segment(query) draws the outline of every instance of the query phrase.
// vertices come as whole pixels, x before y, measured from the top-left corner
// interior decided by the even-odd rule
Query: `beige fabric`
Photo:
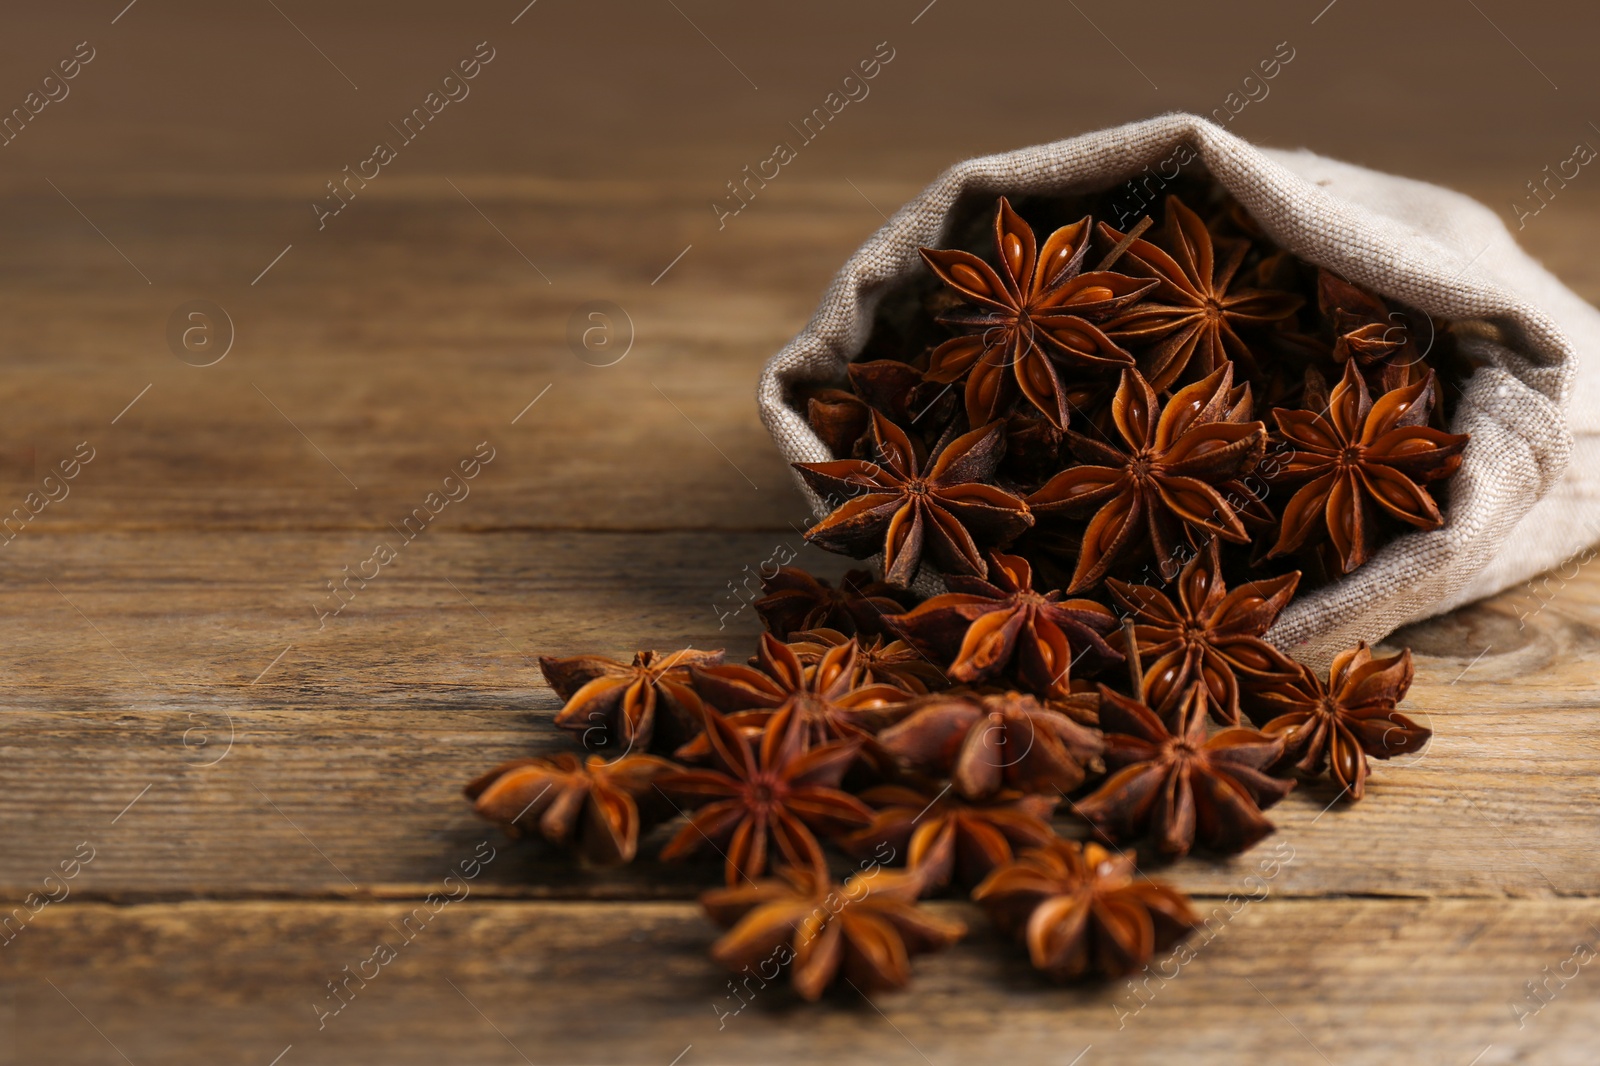
[[[1107,189],[1170,157],[1180,144],[1191,145],[1205,171],[1227,188],[1275,241],[1306,260],[1442,320],[1483,320],[1496,325],[1502,342],[1473,338],[1471,353],[1489,363],[1471,377],[1451,428],[1473,437],[1452,485],[1443,529],[1398,537],[1350,577],[1295,600],[1269,636],[1307,663],[1325,663],[1339,649],[1522,582],[1600,539],[1600,314],[1522,252],[1498,217],[1480,203],[1443,188],[1297,152],[1259,149],[1194,115],[1174,114],[1037,147],[958,163],[902,208],[847,261],[805,329],[768,362],[759,381],[758,400],[763,420],[787,461],[817,461],[830,458],[799,412],[785,403],[786,388],[800,382],[841,380],[844,366],[864,345],[877,301],[888,286],[921,266],[917,246],[940,246],[946,215],[961,193],[1073,193]]]

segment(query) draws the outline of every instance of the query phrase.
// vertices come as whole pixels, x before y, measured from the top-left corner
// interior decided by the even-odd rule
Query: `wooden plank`
[[[584,197],[566,185],[559,196],[462,178],[463,200],[445,179],[431,176],[383,187],[338,233],[306,233],[304,197],[284,191],[262,200],[164,194],[135,199],[73,189],[81,207],[112,233],[145,228],[195,241],[195,256],[219,260],[217,283],[166,276],[148,287],[52,192],[0,201],[0,226],[15,212],[41,213],[50,223],[23,227],[0,261],[0,344],[14,354],[0,388],[0,515],[19,505],[54,465],[87,441],[97,456],[62,499],[31,524],[35,530],[385,528],[408,514],[484,440],[498,450],[469,499],[439,518],[448,529],[784,528],[805,511],[757,416],[752,394],[759,368],[803,323],[833,271],[880,220],[846,185],[795,186],[736,242],[704,240],[666,272],[694,238],[678,236],[708,213],[699,198]],[[221,306],[232,325],[233,347],[215,366],[192,366],[169,353],[168,317],[199,297]],[[609,347],[592,352],[568,339],[574,314],[578,331],[608,328]],[[229,328],[214,311],[186,329],[210,331],[210,359]],[[622,309],[596,325],[579,308],[598,299]],[[750,242],[785,250],[752,270]],[[255,286],[249,282],[292,242],[294,247]],[[736,272],[748,288],[731,297],[725,280]]]
[[[980,1061],[1161,1063],[1188,1062],[1503,1064],[1522,1061],[1590,1066],[1600,1048],[1593,1024],[1600,997],[1594,969],[1600,908],[1596,901],[1519,901],[1279,900],[1270,882],[1258,903],[1206,902],[1212,930],[1195,937],[1189,961],[1170,960],[1137,983],[1059,987],[1038,981],[1016,948],[993,937],[980,913],[962,905],[939,905],[971,925],[969,938],[946,953],[916,959],[911,990],[805,1005],[779,985],[741,989],[745,1007],[704,953],[716,932],[692,904],[558,904],[479,902],[472,889],[434,887],[461,898],[398,929],[418,901],[344,904],[198,903],[118,907],[69,901],[49,908],[0,952],[0,1001],[15,1011],[10,1062],[31,1064],[183,1061],[420,1063],[465,1062],[659,1063],[864,1061],[921,1065]],[[1526,989],[1564,971],[1568,979],[1550,981],[1542,1010]],[[381,944],[395,952],[387,966],[363,965]],[[363,972],[369,980],[350,979],[335,999],[327,984]]]
[[[16,541],[0,603],[0,642],[10,674],[0,746],[0,821],[17,828],[0,855],[0,898],[16,899],[81,839],[105,846],[78,889],[84,895],[125,899],[249,894],[393,894],[433,879],[442,859],[482,834],[458,788],[494,762],[568,744],[548,723],[557,703],[535,670],[535,654],[719,646],[748,655],[758,623],[749,609],[716,626],[744,565],[754,570],[783,539],[766,534],[466,534],[428,531],[322,630],[312,610],[321,579],[370,551],[367,534],[66,534]],[[1594,895],[1600,869],[1593,842],[1600,827],[1600,697],[1592,683],[1600,664],[1600,570],[1589,565],[1543,609],[1523,591],[1403,633],[1421,654],[1410,708],[1437,731],[1431,750],[1413,762],[1378,766],[1369,799],[1346,809],[1324,784],[1300,789],[1273,812],[1282,836],[1302,857],[1277,885],[1280,893],[1504,896]],[[636,865],[616,874],[582,873],[526,844],[489,876],[481,892],[510,895],[684,896],[716,876],[714,869]],[[1185,861],[1171,875],[1193,891],[1229,892],[1253,865],[1249,855],[1235,862]],[[834,573],[847,562],[813,553],[805,558]]]

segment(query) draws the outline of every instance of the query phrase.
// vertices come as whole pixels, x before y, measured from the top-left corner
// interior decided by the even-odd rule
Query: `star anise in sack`
[[[1432,375],[1372,400],[1354,359],[1347,363],[1325,413],[1275,409],[1273,414],[1288,455],[1270,471],[1273,484],[1304,482],[1284,507],[1281,532],[1268,557],[1282,556],[1325,536],[1330,540],[1339,573],[1349,573],[1367,560],[1374,545],[1377,514],[1382,514],[1427,531],[1444,525],[1441,512],[1423,484],[1451,476],[1459,467],[1468,436],[1452,434],[1421,424],[1428,418],[1424,399],[1433,387]]]
[[[694,671],[694,683],[704,702],[729,714],[729,722],[748,737],[758,737],[779,714],[792,711],[802,742],[813,746],[839,740],[853,740],[867,761],[879,761],[879,750],[872,734],[904,714],[910,694],[900,687],[879,682],[860,684],[859,647],[852,642],[826,650],[813,666],[803,662],[797,650],[767,633],[760,640],[755,666],[727,664]],[[710,753],[711,735],[704,733],[675,752],[680,759],[697,761]]]
[[[554,720],[556,726],[578,733],[586,747],[626,751],[650,748],[663,718],[665,723],[657,750],[669,750],[699,729],[700,703],[691,686],[691,668],[720,664],[724,652],[686,649],[666,655],[653,651],[637,651],[631,664],[595,655],[566,658],[540,656],[540,671],[565,704]]]
[[[1191,378],[1209,374],[1231,360],[1253,375],[1258,366],[1240,331],[1271,326],[1288,320],[1304,302],[1291,293],[1250,289],[1234,283],[1249,248],[1248,241],[1214,239],[1201,219],[1175,196],[1169,196],[1160,244],[1135,239],[1117,265],[1138,277],[1156,279],[1160,284],[1148,297],[1105,323],[1106,333],[1120,344],[1147,348],[1140,367],[1156,391],[1168,390],[1188,371]],[[1119,243],[1126,235],[1101,222],[1099,232],[1107,246]]]
[[[807,483],[824,498],[847,498],[844,503],[805,533],[806,539],[824,549],[861,558],[883,551],[886,581],[903,587],[913,582],[926,556],[946,574],[985,575],[984,550],[1005,546],[1033,522],[1024,501],[989,483],[1005,449],[1004,424],[992,423],[953,439],[929,464],[903,431],[878,412],[873,412],[874,461],[856,459],[793,464]]]
[[[1109,841],[1122,843],[1149,833],[1163,854],[1180,858],[1196,845],[1221,854],[1241,852],[1275,830],[1261,812],[1291,791],[1294,782],[1273,777],[1268,773],[1282,754],[1284,740],[1246,728],[1228,728],[1207,739],[1205,696],[1193,687],[1171,730],[1157,713],[1146,706],[1102,686],[1100,713],[1109,776],[1091,795],[1075,804],[1073,809]]]
[[[825,856],[815,833],[834,837],[869,824],[873,813],[862,801],[838,789],[842,776],[855,757],[856,743],[850,740],[807,748],[802,729],[787,710],[770,723],[756,749],[733,723],[713,710],[706,710],[705,732],[712,755],[713,768],[683,771],[664,776],[658,785],[671,800],[692,806],[687,823],[660,853],[665,861],[686,857],[709,845],[725,856],[725,877],[729,886],[759,876],[768,868],[769,853],[776,850],[786,864],[826,870]]]
[[[1069,594],[1084,590],[1099,581],[1119,558],[1142,539],[1154,551],[1161,578],[1171,580],[1181,566],[1176,550],[1181,536],[1196,540],[1211,534],[1240,544],[1249,541],[1243,522],[1219,489],[1249,473],[1264,453],[1266,433],[1262,423],[1229,421],[1228,414],[1235,405],[1230,364],[1177,392],[1163,408],[1150,384],[1135,370],[1125,370],[1112,407],[1120,442],[1106,443],[1069,430],[1069,447],[1085,464],[1067,468],[1028,498],[1030,507],[1041,517],[1059,514],[1072,517],[1093,516],[1084,535]]]
[[[879,735],[879,743],[907,768],[923,774],[950,777],[956,792],[969,800],[989,799],[1008,789],[1026,792],[1071,791],[1100,768],[1101,738],[1097,731],[1023,693],[951,692],[918,700],[916,711]]]
[[[1095,973],[1114,978],[1138,971],[1154,953],[1172,947],[1201,923],[1186,897],[1170,885],[1136,878],[1133,853],[1112,854],[1097,844],[1055,838],[994,871],[972,894],[1005,930],[1010,931],[1026,944],[1033,966],[1060,981]]]
[[[1411,685],[1414,669],[1409,648],[1390,658],[1374,659],[1364,642],[1334,658],[1327,685],[1304,666],[1293,679],[1270,684],[1256,691],[1252,711],[1266,734],[1284,738],[1284,752],[1279,764],[1312,775],[1326,771],[1342,788],[1341,797],[1353,801],[1363,798],[1368,770],[1367,756],[1384,759],[1421,750],[1433,734],[1395,708]]]
[[[1047,820],[1061,798],[1055,795],[1002,793],[991,801],[972,802],[950,794],[949,788],[931,793],[901,785],[883,785],[863,791],[860,798],[879,808],[871,825],[841,842],[846,852],[858,858],[882,854],[886,846],[896,856],[904,856],[907,867],[921,875],[927,893],[951,884],[975,885],[993,869],[1011,861],[1015,850],[1043,844],[1056,837]]]
[[[1021,557],[996,552],[990,556],[989,579],[950,577],[946,583],[954,591],[934,597],[908,612],[887,619],[888,626],[932,655],[952,664],[946,672],[952,681],[972,683],[994,679],[1009,669],[1023,685],[1042,697],[1063,698],[1071,694],[1070,669],[1079,657],[1088,656],[1087,670],[1122,661],[1122,655],[1103,638],[1117,627],[1117,620],[1105,606],[1088,599],[1065,599],[1059,591],[1041,593],[1033,590],[1031,565]]]
[[[945,673],[924,654],[905,641],[898,639],[886,641],[878,635],[870,638],[850,637],[836,630],[823,628],[793,633],[788,645],[806,667],[817,665],[830,650],[854,643],[856,650],[854,681],[859,686],[887,684],[901,689],[910,695],[922,695],[948,687],[949,681]]]
[[[1091,320],[1106,318],[1136,301],[1156,284],[1107,271],[1079,273],[1089,246],[1090,218],[1055,230],[1040,249],[1032,230],[1002,196],[997,205],[994,229],[999,272],[976,256],[963,251],[920,249],[921,255],[940,279],[973,306],[973,310],[940,315],[939,322],[961,329],[965,335],[944,342],[931,355],[927,379],[946,384],[966,378],[965,401],[969,424],[982,425],[1004,416],[1019,392],[1057,427],[1066,426],[1070,411],[1060,367],[1103,371],[1132,365],[1132,356],[1110,340]]]
[[[655,782],[679,769],[667,760],[647,755],[627,755],[610,763],[595,754],[583,759],[569,752],[551,756],[521,759],[500,765],[467,785],[464,790],[479,815],[506,828],[513,836],[525,827],[535,827],[546,840],[558,844],[572,844],[587,860],[599,864],[627,863],[635,857],[641,822],[638,800],[651,790]]]
[[[885,633],[883,617],[902,612],[916,598],[905,590],[876,580],[869,570],[851,569],[839,581],[838,588],[798,567],[784,566],[762,581],[763,596],[752,603],[765,627],[781,640],[796,632],[828,627],[848,635]]]
[[[1134,631],[1144,669],[1143,684],[1147,705],[1169,719],[1194,685],[1203,692],[1211,717],[1226,725],[1240,725],[1240,682],[1253,686],[1298,677],[1299,666],[1261,638],[1292,598],[1300,572],[1245,584],[1229,592],[1224,581],[1217,542],[1213,541],[1186,564],[1177,581],[1177,603],[1151,585],[1132,585],[1110,578],[1106,584],[1118,602],[1138,620]]]
[[[807,869],[780,869],[781,880],[767,880],[751,886],[707,891],[700,900],[710,919],[730,930],[711,947],[712,959],[738,973],[754,968],[761,979],[770,979],[781,965],[789,965],[792,986],[802,998],[814,1001],[841,976],[862,993],[904,988],[910,980],[910,956],[945,948],[966,934],[963,923],[940,917],[917,905],[921,880],[914,874],[877,868],[850,877],[840,886]]]

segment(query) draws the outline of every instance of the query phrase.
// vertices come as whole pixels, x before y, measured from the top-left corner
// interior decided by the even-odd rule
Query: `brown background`
[[[714,934],[690,901],[711,867],[575,872],[476,823],[456,789],[488,764],[559,745],[535,654],[751,644],[757,623],[729,592],[808,517],[753,409],[758,366],[802,325],[835,268],[890,212],[949,163],[1174,109],[1211,113],[1285,40],[1296,56],[1229,128],[1268,145],[1306,148],[1466,190],[1502,212],[1579,141],[1598,145],[1593,9],[1552,2],[1089,4],[897,3],[350,4],[93,2],[8,10],[0,37],[0,111],[16,106],[84,39],[96,57],[0,156],[0,513],[18,505],[83,440],[96,457],[0,554],[0,898],[17,907],[87,840],[96,857],[0,951],[0,1063],[594,1062],[879,1061],[1593,1063],[1600,980],[1591,966],[1548,986],[1542,1011],[1525,991],[1600,939],[1597,778],[1600,773],[1600,577],[1588,566],[1401,635],[1420,655],[1413,705],[1437,733],[1422,760],[1381,769],[1366,803],[1322,814],[1331,795],[1304,789],[1275,812],[1280,836],[1236,863],[1184,862],[1166,874],[1215,909],[1279,842],[1295,857],[1142,1012],[1126,988],[1052,989],[973,921],[968,943],[920,963],[911,992],[803,1008],[774,988],[718,1029],[728,989],[702,953]],[[709,205],[884,40],[896,55],[854,104],[721,231]],[[309,205],[485,39],[496,57],[434,123],[320,232]],[[1599,296],[1600,178],[1586,170],[1519,234],[1528,247],[1591,301]],[[328,982],[359,961],[483,839],[499,849],[486,871],[337,1016],[316,1025]],[[319,629],[314,605],[484,440],[496,459],[350,606]],[[226,359],[198,369],[169,350],[168,316],[195,298],[224,307],[236,334]],[[592,299],[620,304],[634,327],[627,358],[604,369],[581,360],[566,341],[573,309]]]

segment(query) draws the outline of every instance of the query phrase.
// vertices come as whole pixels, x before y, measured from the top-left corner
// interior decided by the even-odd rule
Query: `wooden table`
[[[1283,36],[1303,56],[1238,129],[1446,181],[1499,205],[1585,133],[1582,17],[1551,7],[1511,34],[1555,93],[1467,6],[1443,19],[1402,11],[1374,42],[1369,12],[1237,4],[1222,13],[1174,7],[1154,30],[1132,9],[1087,20],[1069,9],[829,5],[779,14],[704,3],[579,10],[546,3],[328,13],[288,2],[233,13],[117,3],[27,16],[0,47],[8,101],[89,37],[97,56],[0,158],[0,512],[37,507],[1,544],[0,895],[21,916],[0,927],[0,1063],[127,1063],[910,1062],[1595,1063],[1600,941],[1600,571],[1591,565],[1398,634],[1419,656],[1411,706],[1436,732],[1424,757],[1378,769],[1369,799],[1347,810],[1318,788],[1300,789],[1274,812],[1279,834],[1235,862],[1187,860],[1167,872],[1212,917],[1192,963],[1164,982],[1071,989],[1045,985],[961,903],[974,933],[949,953],[919,959],[912,991],[808,1007],[773,988],[736,1016],[693,895],[718,876],[713,865],[579,871],[474,820],[460,786],[497,761],[562,747],[535,655],[719,646],[743,655],[759,626],[729,591],[781,545],[829,575],[845,564],[800,547],[805,507],[754,414],[756,370],[800,326],[843,257],[945,162],[1179,106],[1208,110]],[[883,38],[899,50],[867,101],[721,231],[709,202]],[[311,203],[485,37],[497,51],[472,91],[319,229]],[[1590,299],[1599,297],[1600,188],[1577,183],[1524,233],[1526,244]],[[623,309],[605,357],[568,341],[597,299]],[[397,557],[346,598],[329,591],[383,542]],[[383,942],[401,946],[377,977],[328,993]],[[474,455],[489,458],[447,506],[445,478]],[[1341,64],[1358,47],[1385,81],[1385,96]],[[1005,46],[985,19],[1044,28]],[[93,452],[68,483],[45,479],[60,461]],[[959,71],[989,71],[976,89],[951,84]],[[1486,72],[1442,86],[1441,70]],[[461,864],[493,855],[468,883]]]

